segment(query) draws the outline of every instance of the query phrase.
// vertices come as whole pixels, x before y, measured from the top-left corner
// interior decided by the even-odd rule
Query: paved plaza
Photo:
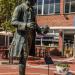
[[[26,74],[27,75],[48,75],[48,65],[46,65],[43,58],[39,59],[30,59],[27,61]],[[8,64],[8,60],[0,60],[0,75],[19,75],[18,72],[18,64],[15,64],[15,62],[17,63],[19,62],[15,61],[14,64]],[[56,57],[52,57],[52,58],[54,62],[59,61],[68,63],[70,66],[70,71],[74,73],[75,73],[75,59],[73,57],[69,58],[62,58]],[[56,69],[55,64],[50,64],[49,67],[49,75],[54,75],[54,71],[56,71]]]

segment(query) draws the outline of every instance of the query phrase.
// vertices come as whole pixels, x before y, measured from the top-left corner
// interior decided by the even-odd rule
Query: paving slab
[[[48,75],[48,65],[45,64],[44,58],[37,59],[37,58],[32,58],[27,61],[27,67],[26,67],[26,75]],[[12,64],[10,65],[8,60],[0,60],[0,75],[20,75],[18,74],[19,68],[18,68],[18,60],[14,60],[14,64]],[[70,65],[70,71],[74,73],[75,72],[75,63],[74,62],[75,62],[75,59],[72,57],[72,58],[59,58],[59,57],[52,57],[52,60],[55,60],[55,61],[61,61],[62,62],[63,60],[65,60],[65,62],[68,62],[69,65]],[[55,64],[51,64],[49,65],[49,75],[54,75],[54,71],[56,71],[56,67],[55,67]],[[71,64],[70,62],[72,62]],[[15,64],[16,62],[17,64]],[[62,60],[62,61],[61,60]]]

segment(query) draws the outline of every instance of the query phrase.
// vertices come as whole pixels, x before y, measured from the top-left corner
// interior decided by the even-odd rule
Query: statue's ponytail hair
[[[36,0],[30,0],[32,7],[36,2]]]
[[[29,0],[32,6],[36,3],[37,0]],[[27,0],[22,0],[22,2],[25,2]]]

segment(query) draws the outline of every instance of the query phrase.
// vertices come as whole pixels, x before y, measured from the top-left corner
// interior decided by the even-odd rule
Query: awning
[[[13,33],[12,32],[4,31],[0,31],[0,35],[11,36],[13,36]]]
[[[50,27],[50,29],[75,29],[75,26],[66,26],[62,27],[64,26],[58,26],[60,27],[56,26],[54,27]]]

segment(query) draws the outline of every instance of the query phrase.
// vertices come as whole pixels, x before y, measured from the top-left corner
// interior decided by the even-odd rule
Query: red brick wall
[[[73,16],[75,15],[53,15],[49,16],[50,15],[46,16],[39,16],[37,17],[37,21],[38,25],[48,25],[52,27],[53,26],[72,26],[73,24]]]
[[[62,31],[59,31],[59,48],[58,46],[60,52],[61,51],[63,50],[63,38]]]

